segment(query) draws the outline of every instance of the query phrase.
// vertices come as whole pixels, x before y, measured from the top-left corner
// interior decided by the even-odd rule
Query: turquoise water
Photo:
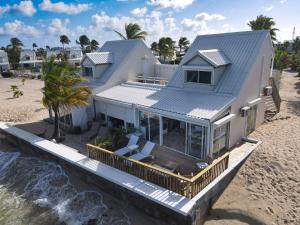
[[[122,207],[108,199],[104,199],[103,194],[92,189],[88,190],[88,188],[78,191],[75,187],[73,180],[70,183],[70,175],[65,172],[61,166],[52,162],[44,161],[33,157],[23,156],[18,152],[0,152],[0,225],[28,225],[32,224],[37,225],[95,225],[118,225],[145,224],[137,222],[140,219],[129,217]]]

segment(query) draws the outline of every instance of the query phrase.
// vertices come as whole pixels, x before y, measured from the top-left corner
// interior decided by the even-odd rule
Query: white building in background
[[[82,51],[80,48],[76,47],[71,47],[69,48],[65,48],[65,53],[67,57],[68,61],[71,65],[78,65],[78,67],[83,56]],[[52,56],[56,57],[60,54],[62,54],[64,53],[62,48],[55,48],[57,49],[47,50],[46,55],[47,59],[48,58]]]
[[[160,64],[151,51],[141,40],[126,40],[106,42],[99,52],[86,54],[81,61],[83,75],[89,79],[89,84],[93,90],[93,96],[90,106],[72,110],[72,124],[86,130],[88,121],[101,118],[111,126],[121,127],[135,131],[144,139],[197,158],[204,159],[208,156],[213,157],[224,149],[228,149],[237,144],[242,138],[247,136],[263,122],[266,109],[266,99],[270,97],[269,79],[272,72],[274,54],[269,31],[249,31],[242,32],[207,35],[201,35],[197,37],[178,66],[164,65]]]
[[[4,50],[0,50],[0,73],[5,71],[9,70],[10,66],[9,68],[9,62],[7,53]]]
[[[43,60],[39,60],[36,58],[36,54],[34,50],[28,49],[23,49],[20,54],[20,61],[19,63],[21,67],[26,69],[35,68],[40,68],[42,66]]]

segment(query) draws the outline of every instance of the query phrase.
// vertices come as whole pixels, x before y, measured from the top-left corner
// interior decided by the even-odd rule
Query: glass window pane
[[[198,81],[198,71],[186,71],[186,82],[193,82],[197,83]]]
[[[190,144],[190,155],[191,155],[198,158],[205,158],[206,148],[207,128],[205,127],[200,126],[191,124]]]
[[[226,139],[227,139],[226,135],[214,141],[213,149],[213,153],[215,153],[223,149],[224,147],[225,149],[226,143]]]
[[[163,145],[177,150],[184,153],[185,152],[186,134],[186,122],[181,121],[164,117],[163,118]]]
[[[149,114],[150,130],[150,141],[154,142],[155,143],[159,144],[160,136],[160,132],[159,134],[160,129],[159,124],[159,118],[158,116],[153,114]]]
[[[142,133],[143,138],[148,140],[149,138],[148,122],[148,114],[144,112],[140,111],[139,112],[140,126],[140,130]]]
[[[199,83],[211,84],[211,72],[207,71],[199,71]]]

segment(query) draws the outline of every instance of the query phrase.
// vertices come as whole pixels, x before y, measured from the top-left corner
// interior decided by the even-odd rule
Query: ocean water
[[[69,176],[63,168],[56,163],[45,161],[32,157],[24,156],[17,152],[0,152],[0,224],[7,225],[108,225],[121,225],[140,224],[132,221],[122,208],[117,207],[113,207],[109,201],[104,199],[103,194],[94,190],[82,190],[78,191],[72,183]]]

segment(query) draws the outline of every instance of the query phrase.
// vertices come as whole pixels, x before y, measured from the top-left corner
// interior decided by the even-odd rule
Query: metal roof
[[[94,65],[103,64],[113,63],[113,54],[110,52],[95,52],[93,53],[86,53],[85,57],[83,58],[86,58],[87,57]]]
[[[213,90],[218,93],[231,94],[237,96],[243,84],[250,72],[264,41],[270,37],[269,31],[263,30],[259,31],[251,31],[230,33],[206,35],[201,35],[197,37],[190,47],[187,53],[179,65],[178,69],[168,83],[168,86],[174,87],[183,88],[184,84],[184,72],[182,65],[189,59],[200,52],[204,53],[207,58],[209,58],[217,64],[228,60],[223,56],[226,55],[230,60],[231,64],[227,66],[218,83]],[[206,50],[211,50],[213,49],[217,49],[220,51],[205,51]],[[224,55],[221,55],[223,51]]]
[[[197,119],[212,119],[224,109],[230,105],[234,98],[231,96],[220,95],[212,93],[208,94],[205,94],[197,92],[180,89],[152,87],[146,87],[142,85],[123,83],[123,84],[116,86],[96,94],[96,98],[107,99],[105,100],[134,105],[138,107],[148,108],[162,112],[167,115],[169,114]]]

